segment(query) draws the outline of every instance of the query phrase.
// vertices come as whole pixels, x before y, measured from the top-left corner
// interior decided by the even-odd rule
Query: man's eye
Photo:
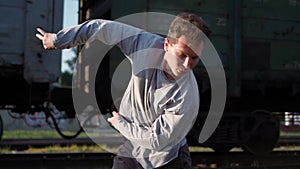
[[[182,58],[186,58],[187,56],[183,54],[178,57]]]

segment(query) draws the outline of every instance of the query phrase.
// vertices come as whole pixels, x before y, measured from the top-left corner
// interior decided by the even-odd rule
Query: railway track
[[[22,166],[22,169],[54,169],[60,168],[69,169],[83,169],[107,169],[111,168],[114,154],[108,153],[53,153],[31,154],[20,153],[16,154],[0,154],[0,160],[1,168],[12,169],[18,169]],[[196,169],[206,168],[207,169],[217,168],[236,169],[300,169],[299,151],[283,151],[281,152],[274,152],[270,154],[262,156],[255,156],[240,152],[233,152],[224,154],[220,154],[212,152],[192,152],[191,154],[193,161],[193,167]]]
[[[276,151],[269,154],[261,156],[256,156],[241,152],[234,152],[223,154],[213,153],[196,153],[192,155],[194,164],[196,168],[208,168],[230,168],[257,169],[300,169],[300,163],[299,159],[300,151]]]
[[[280,138],[277,145],[295,145],[299,146],[300,144],[300,137],[298,136],[296,137],[280,137]]]
[[[59,145],[63,146],[70,145],[93,145],[97,144],[93,141],[95,141],[99,144],[103,144],[115,146],[113,145],[119,145],[124,142],[124,138],[122,137],[116,136],[118,137],[101,137],[90,139],[92,138],[83,138],[69,139],[71,140],[59,138],[53,139],[4,139],[0,141],[0,147],[9,147],[19,149],[24,149],[27,147],[43,147],[53,145]],[[300,144],[300,137],[281,137],[277,145],[280,146],[291,146],[289,145],[295,146],[299,146]]]
[[[96,142],[100,144],[108,144],[113,146],[115,145],[119,145],[124,142],[124,138],[122,137],[98,137],[100,138],[96,138],[90,139],[92,138],[86,138],[66,139],[59,138],[51,139],[4,139],[0,141],[0,147],[10,147],[13,149],[25,149],[28,147],[43,147],[53,145],[59,145],[63,146],[72,145],[96,145],[95,141]]]

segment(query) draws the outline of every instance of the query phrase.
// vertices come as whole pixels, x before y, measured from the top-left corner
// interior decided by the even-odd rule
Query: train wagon
[[[49,98],[49,93],[52,87],[59,82],[61,71],[61,51],[45,51],[40,41],[35,36],[37,27],[42,27],[43,29],[55,32],[62,28],[63,1],[57,0],[23,0],[3,1],[0,1],[0,18],[1,22],[0,27],[0,109],[18,113],[28,113],[37,111]],[[1,138],[3,127],[0,121],[0,138]],[[8,111],[0,111],[4,113]]]
[[[241,147],[246,151],[258,154],[269,152],[275,147],[279,137],[279,120],[274,114],[282,115],[281,112],[292,111],[299,111],[300,81],[300,2],[293,0],[280,0],[276,1],[258,0],[191,0],[187,1],[179,0],[132,0],[128,1],[120,0],[111,1],[107,0],[98,1],[88,0],[80,0],[80,22],[90,19],[99,18],[114,20],[128,15],[143,12],[161,12],[175,15],[180,12],[190,12],[198,14],[205,20],[212,31],[211,41],[218,53],[224,69],[226,77],[227,90],[226,104],[222,118],[217,128],[208,140],[200,144],[197,139],[204,125],[210,107],[211,95],[211,88],[209,78],[205,69],[200,63],[194,71],[198,84],[201,98],[199,114],[196,122],[188,136],[188,143],[210,147],[217,151],[226,152],[235,147]],[[120,53],[111,50],[101,63],[96,78],[95,90],[98,104],[102,113],[111,108],[112,101],[107,98],[110,96],[112,75],[124,58]],[[89,63],[83,58],[79,58],[78,71],[82,73],[78,76],[78,89],[87,90],[91,85],[87,77],[91,76],[88,71]]]

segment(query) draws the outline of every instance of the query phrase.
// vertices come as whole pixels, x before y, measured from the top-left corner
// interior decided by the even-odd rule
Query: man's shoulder
[[[149,44],[149,47],[154,48],[163,48],[164,40],[165,39],[161,36],[153,33],[147,32],[142,32],[139,36],[139,40],[143,42],[145,42]]]

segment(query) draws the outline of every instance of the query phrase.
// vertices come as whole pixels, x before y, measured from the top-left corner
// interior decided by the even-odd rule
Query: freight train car
[[[37,27],[42,27],[43,29],[55,32],[62,28],[62,20],[63,2],[59,0],[19,0],[7,1],[1,0],[0,3],[0,64],[0,109],[18,113],[28,113],[36,111],[48,100],[51,87],[53,84],[58,83],[61,71],[61,51],[45,51],[40,42],[35,36]],[[3,127],[0,121],[0,139],[2,133]],[[4,113],[8,111],[0,111]]]
[[[224,114],[217,128],[211,137],[201,145],[210,147],[217,151],[228,151],[234,147],[241,147],[245,150],[257,154],[271,151],[275,146],[279,136],[279,123],[273,112],[294,111],[299,111],[300,87],[300,71],[299,67],[300,59],[300,3],[295,0],[280,0],[276,1],[260,0],[191,0],[187,1],[179,0],[115,0],[111,1],[107,0],[98,1],[88,0],[80,0],[80,16],[81,22],[95,18],[113,19],[140,12],[162,12],[170,14],[176,14],[180,12],[193,12],[204,18],[212,32],[211,40],[219,55],[226,73],[227,89],[227,99]],[[116,56],[109,55],[119,55],[112,52],[102,61],[96,77],[96,96],[101,112],[110,109],[111,103],[108,98],[111,89],[110,82],[113,74],[121,60]],[[197,139],[206,119],[210,104],[211,87],[205,69],[199,64],[194,73],[198,81],[201,100],[198,119],[188,136],[189,144],[199,144]],[[83,76],[88,76],[87,64],[82,57],[77,67],[80,73],[82,88],[90,86]]]

